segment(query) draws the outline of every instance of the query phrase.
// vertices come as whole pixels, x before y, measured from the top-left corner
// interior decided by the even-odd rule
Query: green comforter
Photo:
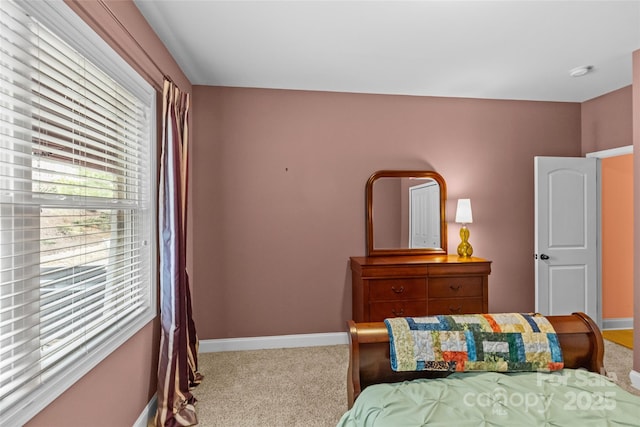
[[[337,427],[363,426],[390,427],[433,426],[467,426],[471,427],[490,426],[577,426],[581,427],[624,426],[640,426],[640,398],[620,388],[606,377],[582,370],[566,369],[551,373],[501,373],[491,372],[455,373],[446,378],[417,380],[402,383],[373,385],[365,389],[357,399],[352,409],[345,413]]]

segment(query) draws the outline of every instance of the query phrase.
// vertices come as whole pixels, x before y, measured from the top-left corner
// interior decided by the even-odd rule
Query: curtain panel
[[[198,340],[192,316],[191,296],[186,261],[188,140],[189,94],[183,93],[170,81],[165,80],[163,91],[163,117],[162,150],[160,170],[158,223],[159,228],[161,337],[158,372],[158,407],[155,420],[157,426],[167,427],[196,425],[195,398],[190,390],[202,381],[197,364]]]

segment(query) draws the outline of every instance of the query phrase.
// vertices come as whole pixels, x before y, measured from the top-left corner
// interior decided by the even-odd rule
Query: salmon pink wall
[[[489,309],[493,311],[528,311],[534,309],[533,234],[533,156],[579,156],[581,152],[581,104],[354,94],[194,86],[193,181],[194,264],[193,268],[194,311],[200,339],[343,331],[351,313],[351,282],[348,259],[365,253],[364,216],[364,186],[371,173],[380,169],[433,169],[444,176],[448,189],[449,249],[458,245],[458,226],[452,223],[456,198],[469,197],[472,201],[475,221],[470,228],[474,254],[493,261],[489,285]]]
[[[633,154],[618,156],[601,159],[601,174],[602,196],[601,200],[602,230],[602,315],[603,319],[633,318]]]
[[[582,103],[582,120],[581,124],[582,140],[582,155],[589,153],[614,148],[632,145],[632,86],[627,86]]]
[[[153,351],[159,338],[157,331],[157,322],[151,322],[53,402],[25,425],[29,427],[90,427],[132,426],[149,401],[149,389],[155,390],[155,381],[157,369],[157,357]]]

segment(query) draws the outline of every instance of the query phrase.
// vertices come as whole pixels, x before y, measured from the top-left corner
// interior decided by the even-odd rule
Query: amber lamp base
[[[472,246],[468,241],[470,233],[467,227],[463,224],[460,230],[460,234],[461,242],[457,248],[457,252],[460,257],[467,258],[472,256],[473,250]]]

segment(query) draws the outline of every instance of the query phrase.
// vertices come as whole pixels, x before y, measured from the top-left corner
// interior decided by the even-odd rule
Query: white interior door
[[[596,323],[601,324],[601,311],[599,301],[600,283],[598,238],[599,226],[599,194],[598,159],[586,158],[535,157],[535,249],[536,311],[546,315],[568,314],[572,312],[581,311],[593,318]]]
[[[410,214],[409,223],[409,236],[410,248],[440,248],[440,197],[439,186],[437,182],[433,181],[428,183],[413,186],[409,188],[409,210]],[[432,215],[436,211],[439,215]]]

